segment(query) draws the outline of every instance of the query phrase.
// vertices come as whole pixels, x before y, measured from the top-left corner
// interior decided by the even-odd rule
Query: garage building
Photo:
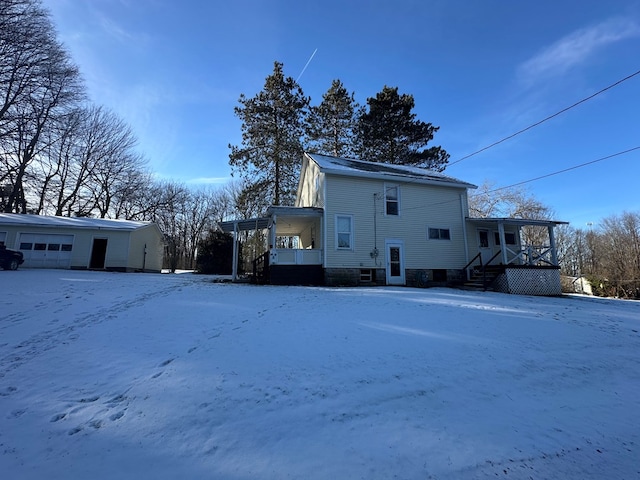
[[[0,244],[5,244],[9,248],[22,251],[25,260],[21,268],[93,269],[99,270],[160,272],[162,268],[164,249],[163,234],[155,223],[119,220],[88,218],[78,218],[0,213]]]

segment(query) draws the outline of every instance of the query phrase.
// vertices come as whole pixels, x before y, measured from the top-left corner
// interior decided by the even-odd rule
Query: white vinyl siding
[[[327,221],[327,248],[325,254],[325,266],[329,268],[335,267],[356,268],[384,268],[384,249],[386,237],[404,240],[404,251],[405,269],[449,269],[462,268],[467,262],[464,242],[460,196],[464,189],[452,187],[414,183],[399,183],[401,194],[401,217],[385,215],[384,182],[380,180],[325,174],[326,200],[325,213],[327,219],[334,219],[336,214],[343,214],[346,206],[354,219],[354,235],[355,249],[351,251],[338,250],[335,245],[335,221]],[[427,241],[425,229],[427,225],[442,226],[449,229],[451,241]],[[371,254],[375,246],[380,255],[375,259]]]
[[[315,162],[311,162],[304,156],[302,164],[295,205],[297,207],[315,207],[324,208],[324,181],[325,175],[320,170]]]

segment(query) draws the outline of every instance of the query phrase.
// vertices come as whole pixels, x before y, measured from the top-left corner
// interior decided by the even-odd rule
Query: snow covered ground
[[[132,274],[27,269],[0,273],[0,475],[1,479],[175,479],[433,479],[516,478],[631,479],[640,477],[640,302],[575,297],[540,298],[444,289],[272,287],[213,283],[207,276]]]

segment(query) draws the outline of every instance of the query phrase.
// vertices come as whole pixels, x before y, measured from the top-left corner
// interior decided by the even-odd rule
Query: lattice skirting
[[[552,296],[561,295],[560,273],[559,269],[523,268],[507,268],[504,273],[497,277],[494,284],[494,290],[505,293],[525,295]]]

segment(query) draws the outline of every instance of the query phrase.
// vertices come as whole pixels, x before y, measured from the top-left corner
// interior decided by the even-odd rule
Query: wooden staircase
[[[500,274],[504,272],[504,265],[486,265],[484,266],[478,266],[474,267],[470,275],[470,279],[466,282],[463,283],[463,288],[470,290],[480,290],[482,291],[493,290],[492,286],[494,281]]]

